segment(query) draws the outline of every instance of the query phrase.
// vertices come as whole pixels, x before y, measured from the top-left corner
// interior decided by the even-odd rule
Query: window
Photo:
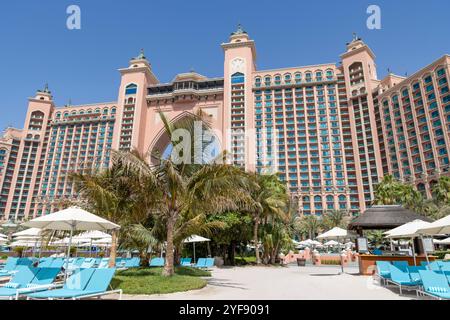
[[[137,93],[137,85],[133,84],[131,84],[127,86],[125,92],[126,95],[132,95]]]
[[[245,78],[244,74],[238,72],[238,73],[233,74],[231,77],[231,83],[234,84],[241,84],[245,82]]]

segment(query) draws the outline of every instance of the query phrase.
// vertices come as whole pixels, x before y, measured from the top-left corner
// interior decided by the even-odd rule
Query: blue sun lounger
[[[387,261],[376,261],[376,272],[374,275],[374,277],[379,279],[381,284],[382,281],[385,285],[387,283],[387,279],[388,281],[391,277],[390,269],[391,263]]]
[[[422,283],[421,279],[417,279],[413,280],[410,275],[408,271],[403,271],[397,267],[393,265],[389,266],[390,269],[391,279],[388,279],[387,282],[398,286],[400,291],[400,295],[402,295],[403,291],[403,289],[412,290],[417,290],[418,286],[420,286]]]
[[[9,277],[15,273],[16,273],[18,269],[22,266],[27,266],[31,267],[32,263],[33,265],[33,260],[26,258],[8,258],[8,260],[11,259],[11,261],[10,262],[6,264],[4,269],[0,271],[0,277]]]
[[[46,299],[53,300],[62,299],[60,300],[68,299],[77,300],[86,298],[99,297],[109,294],[118,293],[120,301],[122,294],[122,290],[107,290],[116,270],[115,268],[105,269],[95,269],[83,269],[78,271],[68,278],[63,288],[38,292],[37,293],[27,294],[27,299]]]
[[[49,258],[42,258],[39,260],[38,267],[41,268],[47,268],[51,267],[51,265],[55,259],[56,258],[47,257]]]
[[[150,267],[164,267],[165,263],[165,262],[164,258],[155,258],[151,259],[151,260],[149,264]]]
[[[394,261],[391,263],[399,269],[405,272],[406,272],[409,265],[410,264],[406,261]]]
[[[17,300],[21,296],[25,294],[48,289],[52,287],[55,280],[60,271],[60,268],[32,268],[26,266],[18,268],[18,272],[14,275],[10,282],[6,283],[4,287],[0,288],[0,298],[7,298],[11,300],[15,298]]]
[[[422,266],[409,266],[408,265],[407,270],[410,276],[411,280],[416,281],[420,283],[422,283],[419,271],[423,271],[426,270],[426,267]]]
[[[124,268],[136,268],[140,267],[140,258],[138,257],[134,257],[125,260]]]
[[[7,275],[16,268],[17,264],[19,258],[8,257],[5,264],[1,270],[0,271],[0,276],[3,275]]]
[[[206,258],[200,258],[196,261],[198,262],[193,266],[196,268],[205,268],[206,266]]]
[[[450,287],[447,279],[445,275],[429,270],[419,271],[421,277],[423,282],[423,289],[417,291],[417,295],[427,295],[437,299],[450,299]]]
[[[180,264],[182,265],[180,266],[191,266],[192,264],[192,258],[181,258]]]
[[[110,268],[109,267],[109,258],[102,258],[97,267],[97,268],[102,269]]]

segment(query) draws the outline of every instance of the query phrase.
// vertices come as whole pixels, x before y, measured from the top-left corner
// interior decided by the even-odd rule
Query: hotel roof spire
[[[239,23],[236,31],[231,34],[231,35],[235,35],[246,34],[248,33],[243,29],[241,24]]]

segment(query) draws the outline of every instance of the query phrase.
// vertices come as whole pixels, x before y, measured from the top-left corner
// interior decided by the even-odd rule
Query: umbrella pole
[[[415,250],[414,238],[411,238],[412,244],[412,251],[414,263],[414,266],[417,266],[417,264]]]
[[[89,256],[92,257],[92,238],[91,237],[90,242],[89,253],[90,251]]]
[[[344,259],[342,257],[342,252],[340,252],[341,264],[341,274],[344,274]],[[340,243],[339,238],[338,236],[337,239],[338,243]],[[340,250],[340,245],[338,244],[339,252]]]
[[[431,270],[430,266],[428,265],[430,264],[427,251],[425,247],[424,250],[424,251],[427,263],[427,267]],[[423,244],[423,240],[424,240],[422,235],[421,234],[420,238],[422,242],[422,245],[424,248]]]
[[[66,281],[67,277],[68,267],[69,263],[70,251],[72,242],[73,230],[74,228],[75,227],[71,226],[69,242],[67,251],[65,268],[64,275],[64,282]]]
[[[193,251],[194,255],[193,253],[194,257],[194,264],[196,260],[195,246],[195,242],[193,242]]]

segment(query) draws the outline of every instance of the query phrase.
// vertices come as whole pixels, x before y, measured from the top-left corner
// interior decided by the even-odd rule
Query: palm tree
[[[349,221],[349,212],[344,210],[331,210],[327,212],[326,213],[323,218],[323,226],[328,229],[331,229],[335,227],[339,227],[344,228],[348,225]]]
[[[296,224],[296,228],[301,234],[305,234],[310,238],[308,239],[313,239],[321,227],[322,222],[321,221],[317,216],[313,215],[305,215],[307,216],[303,216],[297,220]]]
[[[130,212],[137,205],[132,178],[124,173],[124,168],[120,162],[113,161],[112,166],[109,168],[97,171],[91,172],[71,173],[70,177],[75,184],[75,188],[82,199],[82,206],[91,211],[115,223],[123,226],[130,217]],[[113,230],[109,266],[114,268],[119,237],[118,230]]]
[[[388,205],[399,204],[398,198],[402,195],[401,187],[401,183],[393,178],[395,177],[390,175],[386,175],[383,179],[375,188],[375,194],[374,205]]]
[[[435,196],[435,198],[438,203],[449,204],[450,204],[450,177],[447,176],[443,176],[439,178],[438,183],[435,184],[432,191]]]
[[[252,201],[250,214],[251,213],[253,217],[253,238],[255,249],[256,263],[260,264],[261,262],[258,245],[259,245],[259,226],[265,219],[269,219],[271,217],[277,217],[282,219],[286,219],[285,211],[288,201],[288,199],[285,187],[280,181],[277,175],[266,175],[250,174],[249,176],[250,180],[254,182],[251,186],[250,192]]]
[[[213,214],[246,208],[245,204],[248,203],[248,196],[243,188],[245,181],[242,171],[235,167],[221,163],[201,164],[192,161],[195,154],[187,161],[180,158],[175,154],[166,159],[156,154],[150,155],[157,159],[158,165],[153,166],[141,157],[139,157],[132,153],[117,152],[113,155],[121,162],[125,164],[127,171],[137,178],[143,186],[142,190],[153,189],[156,196],[148,206],[151,210],[151,214],[164,223],[166,235],[166,260],[163,275],[172,276],[174,272],[174,250],[176,244],[182,242],[182,237],[188,235],[188,230],[195,223],[198,227],[207,214]],[[196,122],[200,121],[204,127],[208,127],[203,114],[191,115],[173,124],[168,121],[163,113],[159,113],[165,128],[165,132],[173,143],[174,150],[178,150],[179,142],[173,142],[177,129],[182,129],[189,132],[191,139],[195,139],[194,131],[196,126]],[[195,145],[196,141],[192,140],[191,146]]]

